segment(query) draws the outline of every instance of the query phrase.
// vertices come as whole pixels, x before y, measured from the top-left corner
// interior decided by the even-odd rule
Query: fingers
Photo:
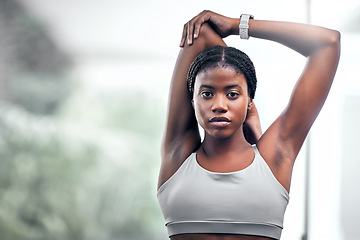
[[[193,18],[188,22],[184,25],[182,36],[180,44],[180,48],[184,46],[187,41],[188,45],[192,45],[193,41],[199,36],[200,30],[202,24],[209,19],[209,17],[210,11],[207,11],[205,10]]]
[[[188,23],[187,22],[184,26],[183,30],[182,35],[181,41],[179,46],[182,47],[184,47],[186,39],[187,33],[187,27]]]
[[[191,21],[188,23],[187,34],[187,40],[189,45],[192,45],[193,41],[193,33],[194,29],[194,25]]]
[[[203,22],[200,24],[195,24],[194,31],[194,38],[195,40],[198,36],[200,31],[201,26]]]
[[[182,38],[180,43],[180,47],[184,47],[185,43],[187,42],[188,45],[192,45],[193,41],[194,30],[194,26],[192,22],[193,21],[189,21],[189,22],[185,24],[183,29]]]

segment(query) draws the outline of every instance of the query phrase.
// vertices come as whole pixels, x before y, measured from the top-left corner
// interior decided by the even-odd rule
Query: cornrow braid
[[[257,83],[256,73],[253,63],[247,55],[243,52],[233,47],[216,46],[211,48],[206,49],[199,53],[190,66],[188,73],[187,79],[187,83],[189,92],[191,99],[193,98],[194,86],[196,77],[198,73],[206,69],[217,67],[230,67],[234,69],[238,74],[244,74],[247,82],[248,89],[248,93],[251,99],[254,99]]]

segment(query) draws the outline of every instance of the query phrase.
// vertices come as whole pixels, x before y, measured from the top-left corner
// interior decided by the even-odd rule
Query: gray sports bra
[[[179,168],[159,189],[157,195],[161,209],[165,219],[169,237],[179,234],[194,233],[240,234],[261,236],[279,239],[281,235],[285,210],[289,200],[289,196],[286,190],[277,180],[272,173],[269,167],[259,153],[257,148],[254,144],[253,149],[255,153],[255,157],[251,165],[242,170],[228,173],[218,173],[209,171],[201,167],[196,160],[196,153],[192,153]]]

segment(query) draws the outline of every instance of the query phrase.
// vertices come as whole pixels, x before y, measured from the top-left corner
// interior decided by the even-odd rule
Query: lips
[[[212,117],[209,121],[210,124],[216,127],[224,127],[228,126],[231,122],[231,120],[225,117]]]

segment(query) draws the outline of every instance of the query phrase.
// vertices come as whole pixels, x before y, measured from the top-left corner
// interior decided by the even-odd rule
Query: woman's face
[[[227,138],[231,136],[240,129],[242,132],[242,126],[245,120],[249,104],[252,101],[248,95],[248,91],[246,79],[243,74],[238,74],[230,67],[215,67],[199,72],[196,78],[194,88],[193,105],[198,123],[204,129],[206,134],[216,138]]]

